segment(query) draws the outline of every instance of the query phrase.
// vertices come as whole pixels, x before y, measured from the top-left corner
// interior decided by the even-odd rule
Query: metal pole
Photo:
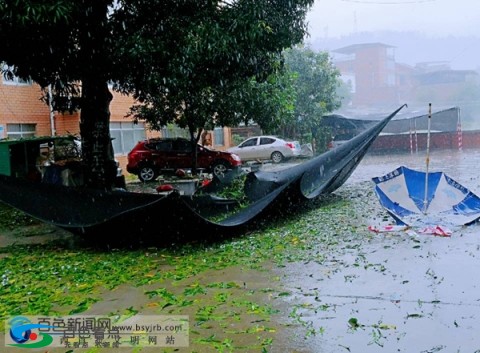
[[[412,122],[410,119],[409,124],[409,135],[410,149],[410,153],[413,154],[413,138],[412,134],[413,136],[412,129]]]
[[[431,118],[431,103],[429,103],[428,123],[427,138],[427,143],[426,160],[426,164],[425,185],[425,189],[423,207],[424,205],[423,213],[426,214],[428,202],[428,185],[429,167],[429,163],[430,159],[429,155],[430,149],[430,138]]]
[[[462,134],[462,130],[460,112],[460,108],[458,108],[457,113],[457,132],[458,146],[458,150],[461,151],[462,151],[463,147]]]
[[[50,114],[50,122],[51,132],[51,136],[55,136],[56,135],[55,118],[52,102],[52,94],[51,85],[48,85],[48,102]]]
[[[415,151],[417,155],[418,153],[418,139],[416,123],[417,118],[414,118],[414,125],[415,141]]]

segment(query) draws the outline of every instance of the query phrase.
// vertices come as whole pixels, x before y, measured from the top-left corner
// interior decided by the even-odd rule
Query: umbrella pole
[[[428,202],[428,185],[429,167],[429,163],[430,159],[429,155],[430,149],[430,139],[431,119],[431,103],[429,103],[428,123],[427,136],[427,141],[426,162],[426,167],[425,182],[424,203],[423,201],[424,206],[423,213],[426,214]]]

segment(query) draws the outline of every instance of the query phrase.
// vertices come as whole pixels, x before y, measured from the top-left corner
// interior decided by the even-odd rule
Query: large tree
[[[112,98],[108,85],[113,82],[115,90],[135,96],[142,104],[162,113],[161,117],[151,122],[161,125],[174,121],[192,131],[206,123],[206,119],[222,109],[216,103],[228,101],[229,88],[222,92],[222,87],[241,87],[243,81],[254,77],[261,82],[275,71],[279,52],[302,40],[306,33],[305,16],[313,0],[90,0],[0,0],[0,60],[8,65],[8,74],[32,79],[44,88],[51,85],[55,94],[54,106],[59,110],[81,108],[80,129],[87,184],[93,187],[108,187],[112,185],[115,171],[109,131],[109,105]],[[211,94],[223,97],[214,101]]]
[[[211,129],[215,126],[234,126],[242,122],[256,121],[267,128],[288,112],[288,89],[281,89],[278,73],[282,69],[281,52],[286,48],[301,41],[306,34],[303,20],[310,1],[278,1],[241,1],[218,4],[217,2],[199,3],[188,18],[180,16],[185,11],[180,6],[172,16],[182,20],[166,23],[176,35],[172,38],[173,42],[166,45],[160,34],[152,32],[145,34],[141,22],[146,16],[155,16],[156,21],[165,21],[161,14],[151,14],[150,9],[134,7],[131,11],[138,17],[120,18],[116,22],[129,29],[119,41],[124,42],[131,38],[141,38],[146,42],[144,60],[150,60],[150,64],[141,63],[139,70],[134,70],[125,88],[134,87],[134,97],[141,103],[132,108],[131,115],[136,119],[143,119],[149,122],[151,127],[158,129],[172,123],[189,130],[193,147],[197,143],[204,129]],[[132,68],[137,65],[137,53],[133,54],[131,62]],[[127,51],[122,55],[128,58],[132,50],[124,46]],[[131,46],[139,45],[136,40]],[[147,66],[147,72],[142,71]]]

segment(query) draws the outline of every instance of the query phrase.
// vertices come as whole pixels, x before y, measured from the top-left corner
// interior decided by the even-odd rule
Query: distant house
[[[354,89],[355,93],[352,99],[353,106],[360,107],[364,106],[381,105],[387,106],[399,103],[397,88],[394,47],[383,43],[365,43],[361,44],[356,44],[337,49],[332,52],[343,55],[343,57],[336,56],[335,64],[342,74],[350,77],[354,76]]]
[[[343,80],[351,82],[354,86],[351,109],[359,111],[377,108],[393,107],[406,103],[410,104],[420,101],[430,102],[434,101],[437,106],[444,106],[458,100],[465,93],[465,89],[470,84],[478,84],[480,75],[472,70],[451,70],[448,63],[440,61],[434,62],[425,62],[412,66],[395,62],[395,47],[387,44],[378,43],[366,43],[349,45],[332,51],[334,55],[334,63],[341,73]]]

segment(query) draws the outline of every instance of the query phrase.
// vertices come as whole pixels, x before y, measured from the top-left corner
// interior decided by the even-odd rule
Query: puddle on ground
[[[382,233],[368,236],[359,231],[356,237],[339,235],[339,243],[335,248],[325,249],[326,258],[324,262],[295,263],[277,272],[286,291],[292,293],[280,304],[282,312],[290,313],[290,317],[284,317],[285,321],[295,323],[275,340],[272,351],[331,353],[342,352],[480,352],[480,337],[478,333],[478,322],[480,318],[480,277],[474,274],[480,263],[480,230],[478,224],[457,229],[450,238],[427,235],[409,235],[404,232]],[[424,171],[425,161],[420,155],[386,156],[367,156],[347,182],[338,192],[345,197],[360,184],[368,182],[373,177],[383,175],[402,165]],[[447,153],[441,152],[432,153],[430,170],[444,172],[473,191],[480,190],[478,173],[474,172],[480,161],[480,154],[475,151]],[[354,208],[361,210],[366,204],[373,214],[380,212],[377,200],[372,193],[366,193],[360,198],[352,198]]]
[[[73,235],[68,232],[56,227],[43,224],[36,224],[20,228],[22,229],[19,234],[18,230],[10,230],[12,231],[3,230],[0,234],[0,248],[4,248],[13,245],[25,245],[42,244],[52,242],[60,242],[65,244],[74,242]]]
[[[315,352],[436,352],[435,347],[443,347],[445,352],[473,352],[480,348],[477,325],[480,315],[480,279],[471,272],[480,264],[480,238],[474,234],[448,238],[430,237],[422,239],[404,239],[399,236],[379,235],[377,241],[361,245],[357,250],[332,253],[325,263],[293,264],[281,273],[283,283],[289,283],[285,288],[293,293],[283,305],[287,308],[297,308],[297,313],[306,329],[315,329],[317,334],[308,336],[298,337],[293,344],[289,337],[279,337],[275,347],[288,347],[287,351]],[[357,326],[349,324],[349,320],[356,320]]]
[[[429,153],[429,159],[428,168],[429,172],[444,172],[452,178],[461,183],[475,193],[480,193],[480,174],[476,172],[480,161],[480,151],[473,149],[467,149],[462,151],[452,150],[434,150]],[[370,181],[374,177],[382,176],[401,166],[405,166],[409,168],[425,172],[427,167],[427,156],[425,151],[416,153],[406,154],[375,155],[371,154],[366,155],[347,181],[346,185],[363,181]]]

